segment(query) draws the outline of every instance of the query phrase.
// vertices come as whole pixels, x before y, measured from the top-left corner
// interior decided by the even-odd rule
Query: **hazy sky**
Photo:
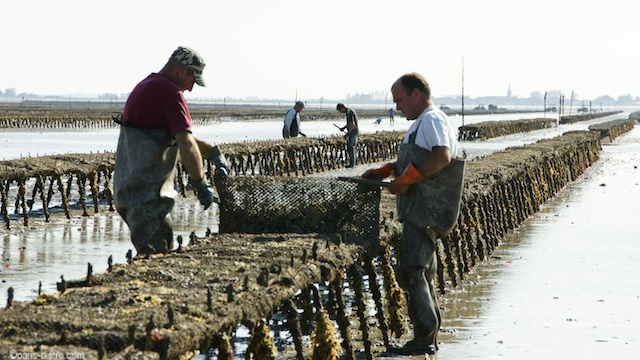
[[[561,90],[568,97],[573,90],[579,98],[589,99],[601,95],[639,95],[640,35],[633,1],[611,0],[599,3],[582,1],[545,0],[528,1],[500,0],[396,0],[392,1],[364,0],[283,1],[277,0],[188,0],[174,1],[108,0],[2,0],[0,5],[1,23],[0,90],[15,87],[16,91],[48,95],[127,93],[145,76],[160,69],[178,45],[190,46],[201,53],[207,63],[204,73],[208,86],[203,88],[196,86],[188,98],[254,97],[293,99],[325,98],[342,100],[348,93],[387,91],[394,80],[403,73],[413,71],[421,72],[430,83],[434,97],[461,94],[463,57],[465,96],[505,95],[510,84],[514,96],[527,97],[533,91]]]

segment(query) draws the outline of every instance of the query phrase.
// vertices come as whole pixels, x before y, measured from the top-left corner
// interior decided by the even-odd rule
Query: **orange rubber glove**
[[[395,167],[395,163],[387,163],[382,166],[383,167],[372,169],[367,170],[363,176],[364,178],[368,177],[372,175],[380,175],[382,179],[384,179],[392,175],[394,171]]]
[[[394,181],[396,185],[401,186],[405,185],[409,185],[417,183],[425,179],[425,178],[412,163],[411,163],[400,176],[396,177]]]

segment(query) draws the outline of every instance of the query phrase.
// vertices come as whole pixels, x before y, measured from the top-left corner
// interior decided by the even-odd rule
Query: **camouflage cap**
[[[188,47],[179,46],[174,52],[171,57],[179,61],[191,69],[194,73],[197,84],[201,86],[206,86],[202,75],[204,68],[206,64],[201,56],[194,50]]]

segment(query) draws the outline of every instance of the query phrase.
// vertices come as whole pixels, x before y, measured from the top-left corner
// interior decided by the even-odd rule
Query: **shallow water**
[[[445,307],[442,342],[437,359],[559,359],[635,359],[640,346],[640,278],[635,273],[640,255],[640,245],[637,231],[640,197],[640,128],[636,128],[611,144],[604,144],[601,159],[579,179],[565,188],[534,217],[502,243],[490,260],[477,267],[469,277],[469,283],[443,297]]]
[[[490,260],[477,267],[469,276],[468,283],[442,297],[444,322],[438,359],[525,359],[542,356],[549,359],[559,359],[584,357],[623,358],[640,348],[636,335],[640,329],[640,280],[633,273],[640,251],[637,242],[635,219],[638,214],[640,170],[640,129],[636,128],[610,144],[603,145],[602,158],[577,181],[566,188],[538,214],[502,243]],[[29,228],[16,221],[10,231],[2,229],[2,267],[0,271],[0,297],[12,286],[18,301],[36,298],[40,280],[43,292],[54,292],[62,274],[68,280],[84,278],[88,262],[92,263],[94,272],[104,272],[107,267],[107,259],[111,254],[115,263],[124,263],[126,252],[132,250],[127,227],[115,212],[104,211],[88,217],[74,216],[72,220],[61,219],[47,223],[32,217]],[[4,156],[13,156],[8,149],[26,149],[22,154],[113,151],[117,137],[115,129],[94,132],[38,133],[0,132],[0,148]],[[471,158],[559,135],[568,130],[585,130],[590,124],[627,117],[619,115],[581,123],[478,142],[464,142],[459,145]],[[271,133],[279,131],[281,120],[252,122],[226,122],[197,129],[198,135],[215,142],[226,143],[249,139],[272,139]],[[187,239],[192,231],[202,237],[208,229],[217,232],[217,207],[204,211],[193,198],[179,200],[173,212],[175,234]],[[303,131],[312,136],[336,134],[335,121],[303,122]],[[379,130],[406,130],[410,122],[398,119],[393,127],[386,122],[374,126],[372,118],[360,121],[364,133]],[[359,174],[369,166],[364,165],[340,174]],[[497,120],[480,116],[476,121]],[[517,118],[531,118],[540,116],[536,114]],[[318,174],[331,177],[337,174]]]
[[[11,130],[0,130],[0,159],[7,160],[24,157],[34,157],[53,154],[114,152],[117,147],[119,129],[76,129],[62,132],[50,129],[44,130],[23,131]],[[272,140],[281,138],[282,119],[265,119],[248,121],[227,121],[194,127],[194,133],[199,137],[213,143],[219,144],[260,140]],[[311,137],[334,135],[341,133],[334,125],[345,126],[344,118],[334,120],[302,121],[301,128],[304,133]],[[387,118],[378,125],[373,118],[359,118],[359,125],[361,133],[374,133],[378,131],[406,131],[412,123],[401,117],[396,117],[394,124],[390,124]],[[523,113],[521,114],[505,114],[493,115],[465,116],[465,125],[481,121],[516,120],[542,117],[542,113]],[[462,116],[454,116],[450,119],[456,128],[462,125]]]

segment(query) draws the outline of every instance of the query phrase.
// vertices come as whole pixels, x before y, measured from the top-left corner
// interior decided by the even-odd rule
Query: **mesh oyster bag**
[[[377,239],[379,234],[380,187],[363,187],[356,184],[329,178],[246,176],[232,176],[225,178],[216,177],[216,187],[219,195],[220,221],[220,233],[306,233],[341,234],[344,241],[357,242]]]

